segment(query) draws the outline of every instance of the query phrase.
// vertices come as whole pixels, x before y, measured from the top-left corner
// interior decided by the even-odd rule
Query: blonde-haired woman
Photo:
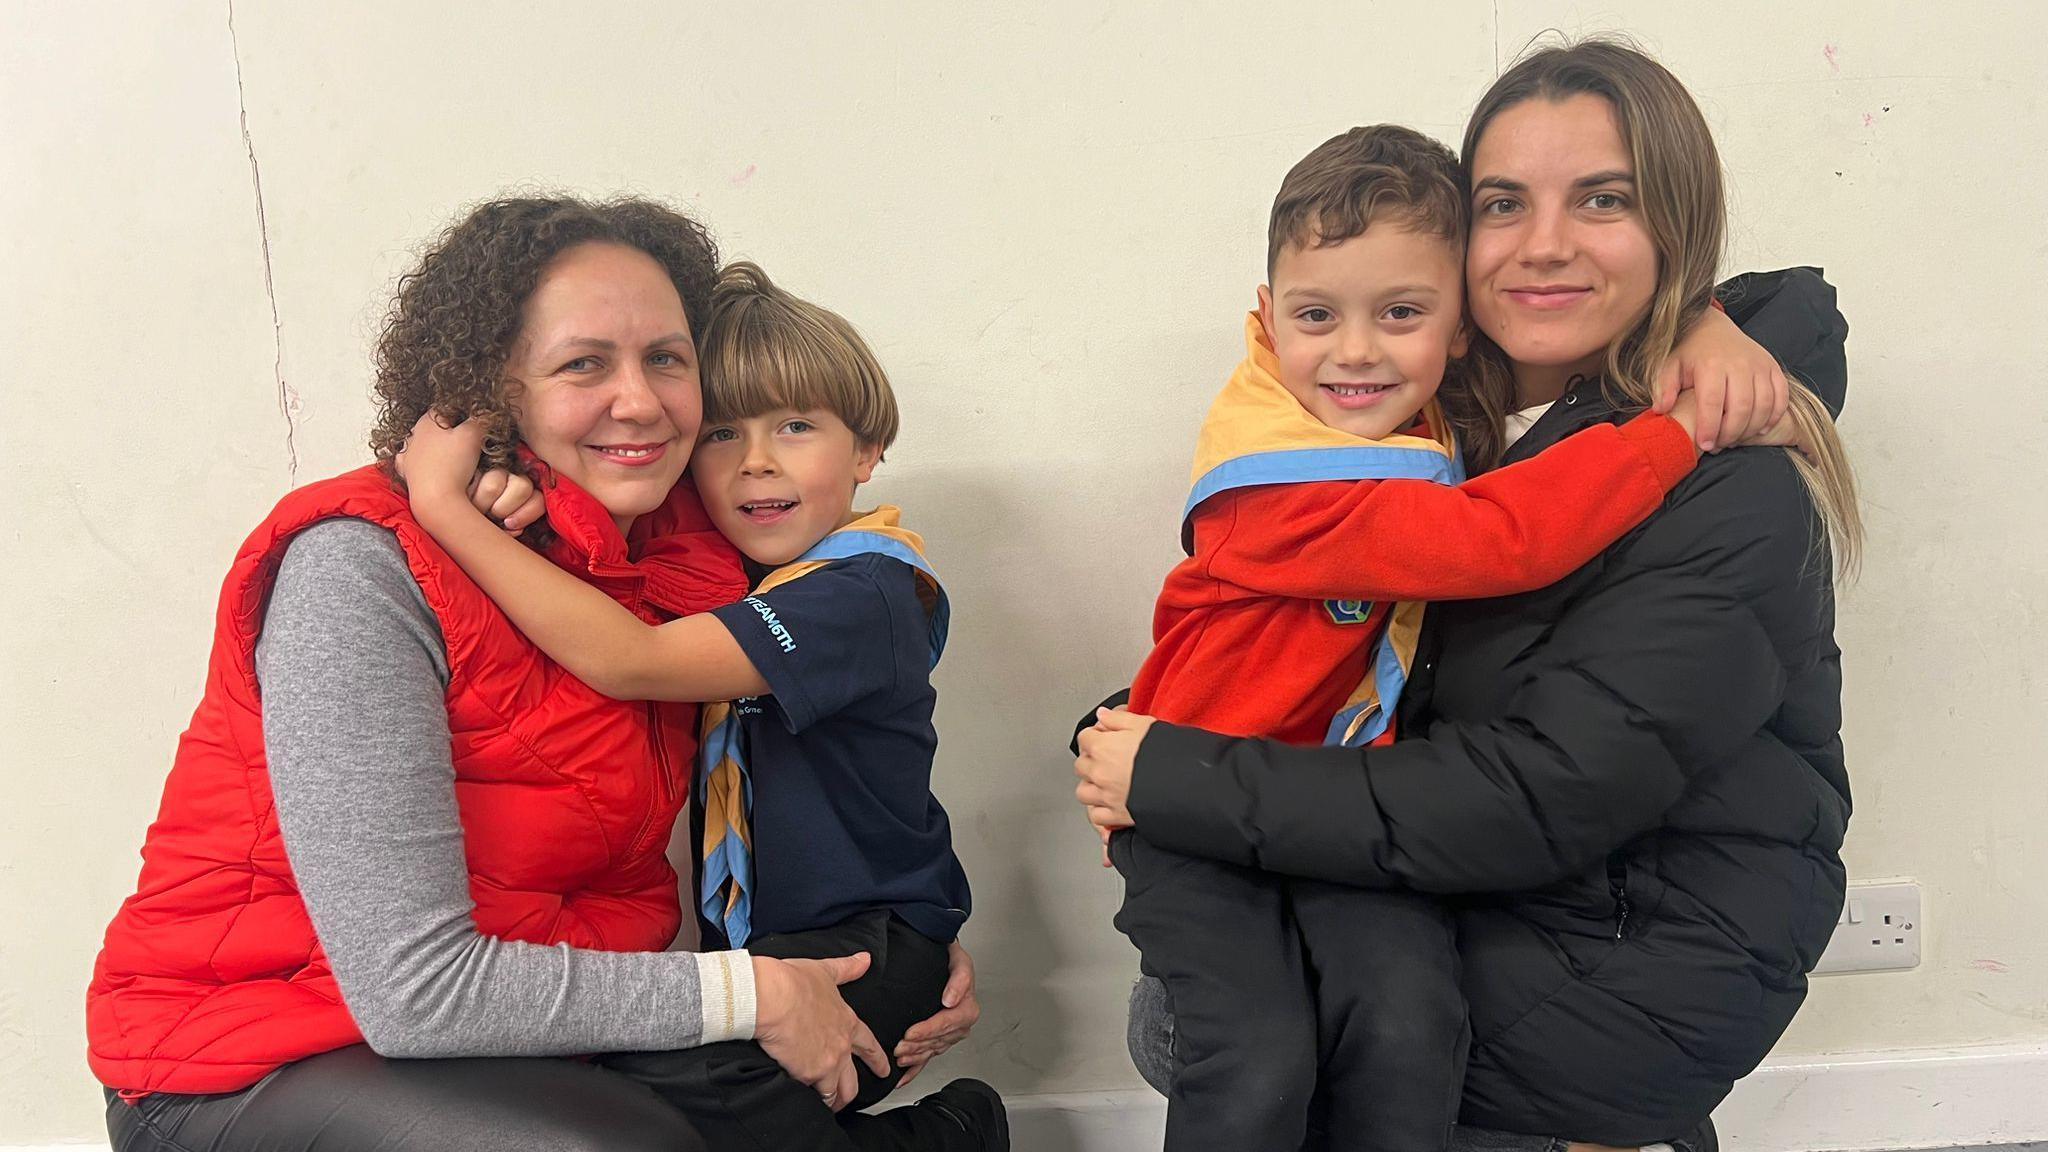
[[[1404,739],[1388,749],[1292,748],[1114,715],[1081,736],[1081,796],[1098,824],[1128,823],[1161,846],[1324,883],[1436,891],[1454,905],[1471,1036],[1457,1148],[1552,1149],[1565,1142],[1712,1147],[1711,1111],[1786,1029],[1838,914],[1845,880],[1838,852],[1851,805],[1841,749],[1839,653],[1833,637],[1833,571],[1853,568],[1860,540],[1851,477],[1825,406],[1810,390],[1793,388],[1790,409],[1810,455],[1770,447],[1723,451],[1705,460],[1652,519],[1573,577],[1528,596],[1434,606],[1400,716]],[[1718,156],[1697,105],[1665,68],[1626,44],[1595,41],[1537,51],[1503,74],[1477,106],[1463,143],[1473,211],[1467,294],[1476,328],[1473,381],[1454,409],[1475,470],[1540,452],[1575,431],[1645,406],[1680,334],[1709,321],[1725,216]],[[1839,323],[1816,276],[1793,272],[1768,283],[1779,352],[1796,370],[1832,362],[1839,405]],[[1172,1008],[1157,1004],[1133,1017],[1134,1051],[1170,1078],[1173,1062],[1153,1044]],[[1327,1020],[1323,1059],[1336,1059],[1372,1022]],[[1347,1148],[1344,1101],[1323,1101],[1323,1144]]]

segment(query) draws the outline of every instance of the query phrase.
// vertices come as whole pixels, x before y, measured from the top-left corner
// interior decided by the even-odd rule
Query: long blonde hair
[[[1711,133],[1690,92],[1663,66],[1624,40],[1595,38],[1531,52],[1500,76],[1475,108],[1462,140],[1461,157],[1469,190],[1477,144],[1495,116],[1530,99],[1562,100],[1580,94],[1600,96],[1611,106],[1632,162],[1639,206],[1658,256],[1659,274],[1648,312],[1634,329],[1608,347],[1602,385],[1616,407],[1648,406],[1658,372],[1682,337],[1709,307],[1725,238],[1726,214],[1721,165]],[[1849,577],[1860,563],[1863,532],[1852,470],[1829,413],[1810,390],[1794,383],[1789,414],[1812,457],[1791,452],[1824,532],[1814,539],[1817,550],[1831,541],[1838,576]],[[1485,333],[1475,333],[1463,370],[1464,387],[1446,389],[1442,396],[1468,462],[1480,468],[1494,466],[1505,450],[1505,422],[1516,397],[1512,361]]]

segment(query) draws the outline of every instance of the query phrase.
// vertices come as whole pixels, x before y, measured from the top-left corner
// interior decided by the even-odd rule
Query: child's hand
[[[1696,391],[1686,390],[1679,393],[1669,413],[1670,417],[1679,424],[1687,435],[1696,445],[1699,441],[1698,404]]]
[[[917,1077],[929,1061],[967,1037],[981,1015],[975,988],[975,974],[972,958],[956,940],[948,947],[949,975],[941,996],[942,1010],[907,1030],[893,1053],[898,1067],[905,1070],[897,1085],[900,1089]]]
[[[1789,414],[1766,427],[1748,432],[1738,439],[1723,444],[1723,448],[1743,446],[1772,446],[1793,448],[1809,458],[1813,458],[1812,445],[1802,441],[1800,429]],[[1698,436],[1698,402],[1694,391],[1688,390],[1680,393],[1669,415],[1697,442]]]
[[[1669,413],[1681,391],[1698,392],[1698,430],[1694,440],[1703,451],[1711,452],[1743,441],[1776,423],[1786,412],[1789,396],[1787,379],[1773,357],[1718,310],[1709,310],[1673,351],[1659,375],[1654,392],[1654,409]]]
[[[405,445],[394,459],[394,465],[416,510],[423,504],[443,506],[456,502],[468,503],[472,477],[476,474],[483,447],[484,433],[481,420],[467,420],[452,428],[445,426],[431,410],[417,421]]]
[[[469,498],[475,508],[499,524],[514,537],[520,535],[524,528],[537,522],[545,513],[545,498],[530,479],[502,469],[489,469],[476,474],[470,483]]]

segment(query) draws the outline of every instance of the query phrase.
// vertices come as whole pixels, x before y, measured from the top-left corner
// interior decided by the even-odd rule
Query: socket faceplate
[[[1828,945],[1815,970],[1815,974],[1911,969],[1919,966],[1922,923],[1919,884],[1908,881],[1891,883],[1850,885],[1839,922]]]

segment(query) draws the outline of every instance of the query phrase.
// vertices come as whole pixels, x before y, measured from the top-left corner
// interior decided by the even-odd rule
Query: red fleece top
[[[1589,562],[1661,506],[1667,492],[1690,471],[1697,457],[1690,438],[1669,416],[1646,414],[1622,426],[1602,425],[1578,433],[1534,457],[1453,486],[1412,479],[1312,482],[1237,488],[1201,503],[1192,516],[1194,553],[1168,576],[1156,606],[1153,649],[1133,684],[1132,711],[1233,736],[1262,736],[1305,745],[1322,744],[1332,719],[1359,687],[1394,602],[1498,597],[1543,588]],[[1362,600],[1370,606],[1355,613],[1333,613],[1325,603],[1334,600]]]

